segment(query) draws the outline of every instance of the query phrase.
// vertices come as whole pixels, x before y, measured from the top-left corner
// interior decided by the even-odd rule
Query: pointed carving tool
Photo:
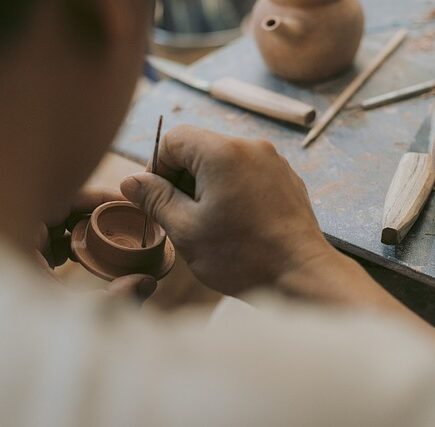
[[[426,118],[417,134],[414,142],[411,146],[409,152],[403,156],[391,184],[385,201],[383,221],[382,242],[388,245],[395,245],[401,242],[416,221],[430,196],[435,182],[435,103],[430,116]]]
[[[209,94],[214,98],[253,112],[272,118],[307,127],[314,121],[316,114],[314,107],[292,98],[267,90],[263,88],[240,81],[230,77],[226,77],[213,82],[209,82],[192,75],[185,66],[172,61],[150,55],[147,58],[150,64],[157,70],[163,74],[176,80],[190,87]]]
[[[163,122],[163,117],[161,114],[159,121],[154,151],[152,164],[152,168],[151,172],[152,174],[156,174],[157,173],[157,169],[159,149],[160,143],[161,133]],[[148,214],[145,219],[144,227],[144,231],[142,241],[142,248],[146,248],[147,246],[148,234]]]

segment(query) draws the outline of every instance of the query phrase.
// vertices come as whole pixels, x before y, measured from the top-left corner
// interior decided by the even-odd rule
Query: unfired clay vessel
[[[288,80],[303,82],[319,81],[332,77],[350,67],[358,50],[363,33],[364,25],[364,15],[358,0],[259,0],[254,9],[253,18],[257,43],[266,63],[272,72]]]
[[[89,271],[102,279],[111,280],[126,275],[139,273],[151,275],[158,281],[169,273],[175,263],[175,252],[172,244],[161,227],[155,223],[148,223],[147,248],[142,248],[142,241],[144,229],[145,213],[128,202],[111,202],[100,206],[95,210],[90,218],[83,220],[77,224],[72,233],[72,250],[78,261]]]

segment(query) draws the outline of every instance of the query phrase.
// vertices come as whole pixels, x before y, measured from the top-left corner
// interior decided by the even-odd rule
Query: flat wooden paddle
[[[383,219],[382,242],[388,245],[395,245],[401,242],[418,218],[424,206],[432,193],[435,181],[435,103],[431,115],[423,123],[409,152],[402,157],[389,189],[385,202]]]

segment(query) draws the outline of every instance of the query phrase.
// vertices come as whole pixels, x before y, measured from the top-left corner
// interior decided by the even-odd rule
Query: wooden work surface
[[[435,286],[435,198],[433,194],[423,214],[404,242],[396,247],[383,246],[380,241],[384,198],[401,156],[406,152],[422,122],[434,97],[426,96],[368,112],[343,112],[311,148],[305,151],[299,147],[307,131],[264,118],[218,102],[203,94],[172,81],[163,81],[141,99],[130,116],[115,148],[120,154],[144,162],[151,156],[158,117],[161,113],[165,115],[165,130],[183,122],[238,136],[270,140],[304,179],[308,187],[315,210],[323,230],[333,244],[344,250],[429,285]],[[272,76],[264,66],[252,39],[244,38],[193,65],[192,72],[209,80],[230,76],[285,94],[315,105],[321,114],[352,78],[384,44],[399,27],[407,27],[412,31],[408,40],[355,97],[356,101],[404,86],[435,78],[435,0],[363,0],[367,18],[367,33],[354,70],[338,79],[309,87],[302,87],[288,83]],[[267,179],[267,171],[259,171],[258,179]]]

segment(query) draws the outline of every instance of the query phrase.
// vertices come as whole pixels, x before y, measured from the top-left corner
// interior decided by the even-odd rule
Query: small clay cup
[[[93,213],[89,219],[82,220],[77,224],[72,233],[72,251],[79,262],[90,272],[103,279],[110,281],[122,276],[133,274],[148,274],[159,280],[169,273],[175,262],[175,253],[174,248],[163,229],[154,222],[148,221],[148,236],[146,248],[142,248],[142,240],[146,216],[144,212],[128,202],[111,202],[99,206]]]

